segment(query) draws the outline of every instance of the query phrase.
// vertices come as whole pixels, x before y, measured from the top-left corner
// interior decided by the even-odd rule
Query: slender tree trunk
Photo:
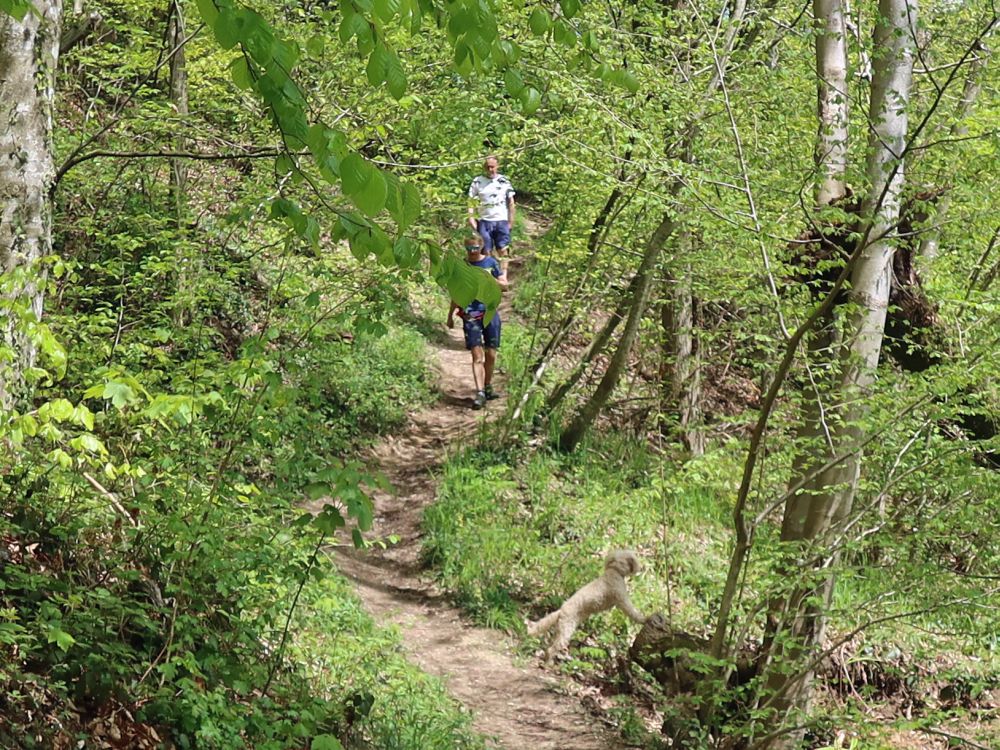
[[[848,130],[849,118],[847,88],[847,52],[843,0],[813,0],[814,15],[817,85],[818,137],[815,157],[818,170],[816,189],[816,203],[820,206],[828,205],[845,195],[848,152]]]
[[[169,96],[180,126],[174,142],[175,150],[180,153],[186,151],[188,141],[182,134],[188,112],[188,94],[186,64],[186,54],[184,46],[185,32],[185,22],[183,6],[180,0],[170,0],[167,35],[167,52],[173,52],[169,67]],[[175,225],[180,234],[180,240],[177,244],[178,251],[177,264],[177,294],[173,314],[175,325],[184,326],[190,318],[190,307],[186,292],[193,262],[184,233],[186,206],[187,165],[183,158],[173,158],[170,163],[170,189]]]
[[[871,127],[866,172],[870,187],[861,209],[866,225],[860,253],[851,275],[850,310],[845,323],[845,338],[839,352],[835,402],[843,405],[828,423],[833,454],[848,457],[818,474],[812,491],[800,493],[786,508],[786,515],[796,515],[783,524],[783,538],[787,541],[814,545],[820,550],[828,546],[851,512],[861,466],[860,446],[865,438],[863,399],[870,389],[879,357],[889,299],[894,239],[890,236],[898,221],[904,178],[902,159],[905,150],[917,11],[916,0],[880,0],[873,48],[879,52],[875,57],[869,116]],[[830,554],[817,554],[814,571],[788,596],[783,621],[774,624],[767,638],[773,649],[767,683],[770,707],[776,711],[776,723],[783,722],[790,711],[807,709],[813,673],[801,663],[814,653],[823,635],[825,616],[835,581],[827,572]],[[791,734],[772,741],[769,747],[787,746],[797,739]],[[793,477],[793,482],[799,481],[808,477]]]
[[[177,114],[179,120],[183,123],[188,114],[188,93],[186,69],[186,55],[183,43],[185,36],[185,23],[182,4],[179,0],[171,0],[167,39],[168,51],[176,51],[171,58],[169,67],[170,75],[169,89],[171,103]],[[171,159],[171,192],[174,204],[174,209],[178,225],[182,222],[182,216],[186,203],[186,193],[187,171],[185,161],[179,158]],[[184,152],[186,148],[186,138],[179,134],[175,139],[175,151]]]
[[[662,384],[664,416],[676,412],[678,432],[681,441],[693,457],[703,455],[705,447],[704,433],[702,429],[700,347],[695,331],[695,311],[696,303],[693,293],[693,276],[689,263],[684,269],[680,279],[668,279],[661,320],[663,331],[665,370]],[[690,251],[690,235],[686,230],[680,234],[681,257],[687,257]],[[664,420],[668,424],[673,420]]]
[[[655,268],[665,242],[675,229],[675,224],[671,215],[665,215],[647,242],[643,257],[636,275],[636,283],[631,300],[627,320],[616,350],[600,383],[590,398],[581,408],[560,437],[559,444],[560,450],[573,451],[589,429],[616,386],[625,367],[638,331],[639,325],[647,306]]]
[[[44,274],[36,261],[52,252],[50,187],[54,176],[52,153],[52,113],[63,4],[57,0],[33,0],[36,13],[28,12],[21,21],[0,12],[0,406],[9,405],[26,391],[23,374],[34,362],[37,351],[29,329],[41,318]]]

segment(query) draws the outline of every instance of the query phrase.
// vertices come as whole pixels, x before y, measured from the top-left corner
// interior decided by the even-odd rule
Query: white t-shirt
[[[471,183],[468,194],[471,199],[478,199],[480,203],[479,212],[479,218],[486,221],[509,221],[507,204],[508,198],[514,196],[515,192],[509,180],[504,175],[498,174],[492,179],[484,175],[477,176]]]

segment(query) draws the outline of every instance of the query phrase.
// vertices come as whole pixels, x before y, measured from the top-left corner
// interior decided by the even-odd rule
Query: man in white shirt
[[[503,271],[506,275],[507,259],[507,252],[511,242],[510,229],[515,217],[515,192],[508,178],[498,172],[498,158],[491,155],[484,160],[484,175],[477,176],[471,183],[468,194],[470,201],[468,221],[471,227],[478,232],[483,239],[485,253],[500,256]],[[474,201],[478,201],[478,212]]]

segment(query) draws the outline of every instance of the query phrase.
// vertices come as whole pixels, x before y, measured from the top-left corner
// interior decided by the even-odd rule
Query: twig
[[[140,528],[140,522],[130,514],[121,503],[115,494],[110,491],[102,485],[94,478],[86,472],[82,472],[82,476],[90,483],[92,487],[102,494],[111,504],[116,511],[130,522],[135,528]]]

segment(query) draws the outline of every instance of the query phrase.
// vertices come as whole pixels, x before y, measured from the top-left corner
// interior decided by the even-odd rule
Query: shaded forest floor
[[[441,326],[440,335],[428,343],[435,361],[438,399],[432,406],[414,415],[404,433],[386,438],[373,450],[374,463],[390,482],[394,491],[375,494],[375,522],[369,538],[396,542],[359,551],[347,544],[335,549],[335,562],[342,573],[353,581],[368,611],[380,624],[397,626],[409,657],[425,671],[441,678],[450,692],[474,717],[473,725],[499,748],[545,750],[614,750],[625,747],[615,732],[582,705],[580,689],[535,665],[520,663],[513,641],[498,631],[473,626],[428,577],[421,560],[421,520],[424,509],[436,500],[436,477],[450,450],[475,439],[483,421],[504,413],[504,400],[492,401],[483,412],[473,411],[470,361],[459,326],[450,331]],[[501,312],[507,320],[511,314],[505,304]],[[441,320],[445,318],[446,304],[442,299]],[[512,261],[512,277],[518,263]]]

